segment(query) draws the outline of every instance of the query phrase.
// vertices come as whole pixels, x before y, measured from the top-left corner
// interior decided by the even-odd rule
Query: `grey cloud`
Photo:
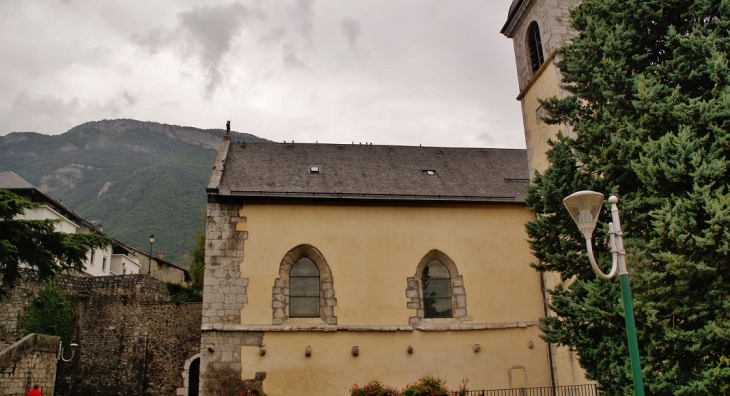
[[[178,14],[180,29],[185,33],[188,43],[198,57],[208,76],[208,83],[206,87],[206,94],[209,98],[223,80],[221,69],[221,59],[230,51],[233,38],[241,31],[244,21],[251,16],[252,12],[246,7],[239,3],[233,3],[228,5],[211,7],[198,7],[193,10]]]
[[[45,133],[58,133],[63,131],[59,128],[68,128],[71,124],[71,120],[81,112],[82,107],[77,97],[65,100],[52,95],[34,96],[26,91],[20,91],[14,98],[6,115],[1,118],[2,134],[19,131],[31,131]],[[56,130],[46,130],[50,126],[60,129]]]
[[[171,43],[175,37],[172,31],[170,31],[162,27],[156,27],[141,35],[133,35],[131,40],[153,55]]]
[[[291,45],[285,45],[282,47],[283,57],[283,61],[284,65],[288,67],[299,68],[306,68],[306,66],[297,56],[295,51]]]
[[[313,15],[312,6],[315,0],[297,0],[296,5],[293,10],[294,14],[294,18],[298,21],[298,30],[307,41],[311,42],[311,33],[313,29],[313,25],[312,21]]]
[[[138,97],[129,92],[127,89],[123,88],[117,95],[109,99],[100,105],[101,110],[105,112],[115,116],[124,111],[134,106],[138,102]]]
[[[354,48],[360,36],[361,32],[361,23],[357,20],[350,17],[342,19],[340,24],[341,28],[343,34],[347,39],[351,48]]]
[[[268,32],[261,37],[260,41],[265,43],[269,43],[281,41],[286,35],[286,29],[281,26],[275,26],[268,30]]]
[[[207,78],[206,97],[210,98],[224,79],[222,60],[231,50],[233,41],[242,30],[245,21],[252,17],[263,21],[267,16],[263,11],[249,8],[237,2],[225,5],[195,7],[191,10],[178,13],[176,26],[172,28],[162,26],[153,28],[141,35],[133,35],[131,40],[153,55],[164,49],[180,50],[180,56],[184,58],[190,57],[196,60],[202,68]]]

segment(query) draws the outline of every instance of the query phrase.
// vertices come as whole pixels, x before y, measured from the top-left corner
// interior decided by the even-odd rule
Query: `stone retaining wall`
[[[11,396],[24,396],[35,384],[39,385],[41,391],[47,395],[54,395],[54,381],[56,373],[57,354],[60,338],[41,334],[30,334],[6,348],[0,351],[0,395]]]
[[[89,277],[61,276],[55,281],[66,286],[73,300],[76,325],[72,340],[80,345],[72,362],[59,364],[56,395],[174,395],[183,382],[182,374],[186,360],[200,352],[201,303],[172,303],[164,283],[147,275],[136,275]],[[0,300],[0,340],[10,343],[21,337],[26,309],[41,286],[30,273],[25,275],[23,281],[6,297]]]

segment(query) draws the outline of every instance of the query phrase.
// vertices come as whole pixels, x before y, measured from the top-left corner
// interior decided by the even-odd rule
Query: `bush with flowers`
[[[242,392],[237,395],[238,396],[268,396],[260,388],[256,387],[257,388],[250,389]]]
[[[408,385],[402,392],[402,396],[451,396],[451,392],[445,387],[445,381],[432,374],[424,374],[417,382]]]
[[[362,386],[355,384],[350,388],[350,396],[397,396],[401,394],[394,388],[387,386],[376,380],[370,380],[366,385]]]

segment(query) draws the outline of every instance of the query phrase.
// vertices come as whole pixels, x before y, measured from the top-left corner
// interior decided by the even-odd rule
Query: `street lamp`
[[[623,237],[617,204],[618,200],[617,196],[610,196],[609,201],[611,205],[612,220],[609,224],[609,235],[612,257],[612,268],[608,274],[604,274],[597,266],[593,253],[591,240],[603,202],[603,194],[594,191],[584,190],[572,194],[563,200],[564,204],[586,239],[587,256],[595,272],[600,278],[608,280],[614,277],[618,268],[623,304],[634,386],[636,396],[644,396],[644,388],[639,356],[632,300],[630,290],[628,272],[626,267],[625,252],[623,245]]]
[[[154,235],[152,233],[149,238],[150,246],[150,252],[148,260],[148,275],[150,275],[151,268],[152,252],[152,246],[155,241]]]
[[[58,360],[61,360],[65,362],[68,362],[72,360],[74,356],[76,348],[78,348],[78,344],[74,343],[70,343],[71,353],[71,357],[67,359],[63,357],[63,348],[62,341],[59,341],[59,345]]]

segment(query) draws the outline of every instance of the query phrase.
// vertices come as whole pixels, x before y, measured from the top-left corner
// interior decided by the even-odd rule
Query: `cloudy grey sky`
[[[524,143],[512,43],[498,32],[506,19],[511,0],[225,0],[221,1],[93,0],[1,0],[0,5],[0,135],[22,130],[58,135],[83,122],[114,118],[127,118],[203,128],[222,128],[230,118],[234,129],[277,141],[324,142],[370,142],[382,144],[524,148]]]

